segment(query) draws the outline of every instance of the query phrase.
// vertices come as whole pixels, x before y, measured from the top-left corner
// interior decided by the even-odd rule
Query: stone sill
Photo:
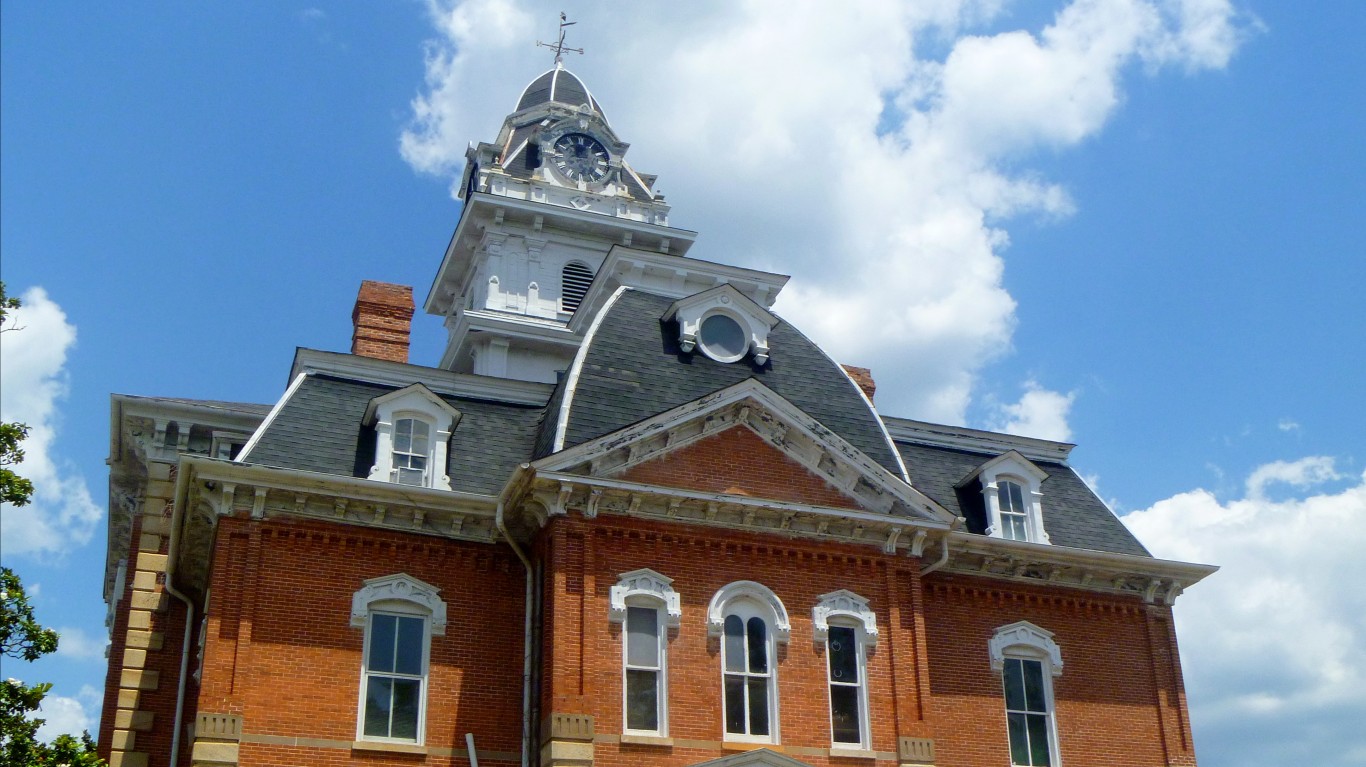
[[[870,750],[833,747],[829,749],[829,757],[834,758],[867,759],[876,759],[878,755],[876,751]]]
[[[361,751],[408,754],[427,755],[429,750],[425,746],[413,744],[370,741],[354,741],[351,745],[352,751]]]
[[[729,740],[723,740],[721,744],[722,750],[735,751],[749,751],[761,749],[767,749],[781,753],[785,750],[778,744],[773,743]]]
[[[660,736],[623,733],[620,737],[619,742],[623,744],[646,745],[655,746],[672,747],[674,743],[672,738]]]

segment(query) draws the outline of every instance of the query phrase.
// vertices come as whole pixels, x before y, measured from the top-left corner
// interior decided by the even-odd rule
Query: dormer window
[[[368,479],[412,486],[451,490],[451,482],[447,472],[449,439],[460,417],[460,413],[420,382],[376,398],[368,406],[364,419],[365,423],[374,427],[376,439],[375,462],[368,475]]]
[[[431,461],[430,446],[430,426],[426,421],[410,417],[396,419],[394,426],[391,480],[400,484],[420,486],[429,486],[428,478]]]
[[[1001,522],[1001,537],[1013,540],[1029,540],[1028,529],[1028,518],[1021,484],[1013,479],[998,479],[997,484],[997,495],[999,515]]]
[[[766,364],[769,358],[768,334],[779,321],[777,317],[729,284],[725,284],[676,301],[665,313],[664,320],[675,320],[678,324],[678,340],[680,350],[685,353],[697,350],[710,359],[723,363],[739,362],[752,352],[756,365]]]
[[[980,483],[985,515],[985,535],[1002,539],[1049,544],[1049,537],[1044,527],[1042,511],[1043,502],[1042,485],[1048,474],[1016,451],[1012,450],[985,463],[959,482],[958,486],[966,489],[975,483]]]

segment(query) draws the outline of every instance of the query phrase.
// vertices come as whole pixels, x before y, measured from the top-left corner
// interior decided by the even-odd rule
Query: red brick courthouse
[[[872,375],[840,365],[770,309],[788,277],[720,263],[725,243],[694,249],[695,232],[673,227],[656,179],[625,162],[627,148],[581,81],[558,65],[526,87],[495,140],[468,149],[460,218],[421,308],[443,319],[450,342],[439,360],[408,362],[412,289],[366,281],[354,304],[351,354],[299,349],[279,400],[271,406],[116,394],[112,403],[109,554],[106,575],[112,643],[99,742],[114,767],[328,765],[724,766],[971,767],[1195,764],[1171,610],[1175,597],[1215,568],[1154,559],[1068,465],[1069,444],[893,418],[875,410]]]

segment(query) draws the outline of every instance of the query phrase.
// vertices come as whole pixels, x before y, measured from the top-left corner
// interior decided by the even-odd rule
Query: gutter
[[[534,565],[509,533],[505,523],[505,509],[509,498],[522,483],[523,478],[531,474],[529,464],[523,463],[513,472],[499,497],[494,520],[496,527],[523,565],[526,571],[525,610],[524,619],[522,689],[521,767],[530,767],[531,737],[532,661],[533,621],[536,607],[533,601],[535,578]]]
[[[176,590],[172,583],[180,539],[181,515],[188,493],[189,471],[178,471],[176,488],[171,520],[164,590],[186,605],[186,619],[177,687],[177,693],[174,716],[169,767],[177,767],[183,720],[191,639],[194,628],[195,609],[191,600],[184,594]]]

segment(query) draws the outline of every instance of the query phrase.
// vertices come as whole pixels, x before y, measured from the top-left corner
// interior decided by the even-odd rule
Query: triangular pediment
[[[767,748],[757,749],[697,763],[692,767],[812,767],[809,764]]]
[[[927,523],[951,523],[952,514],[755,379],[749,379],[638,423],[534,462],[535,471],[579,475],[688,492],[765,499],[824,508],[844,508],[905,517]]]

